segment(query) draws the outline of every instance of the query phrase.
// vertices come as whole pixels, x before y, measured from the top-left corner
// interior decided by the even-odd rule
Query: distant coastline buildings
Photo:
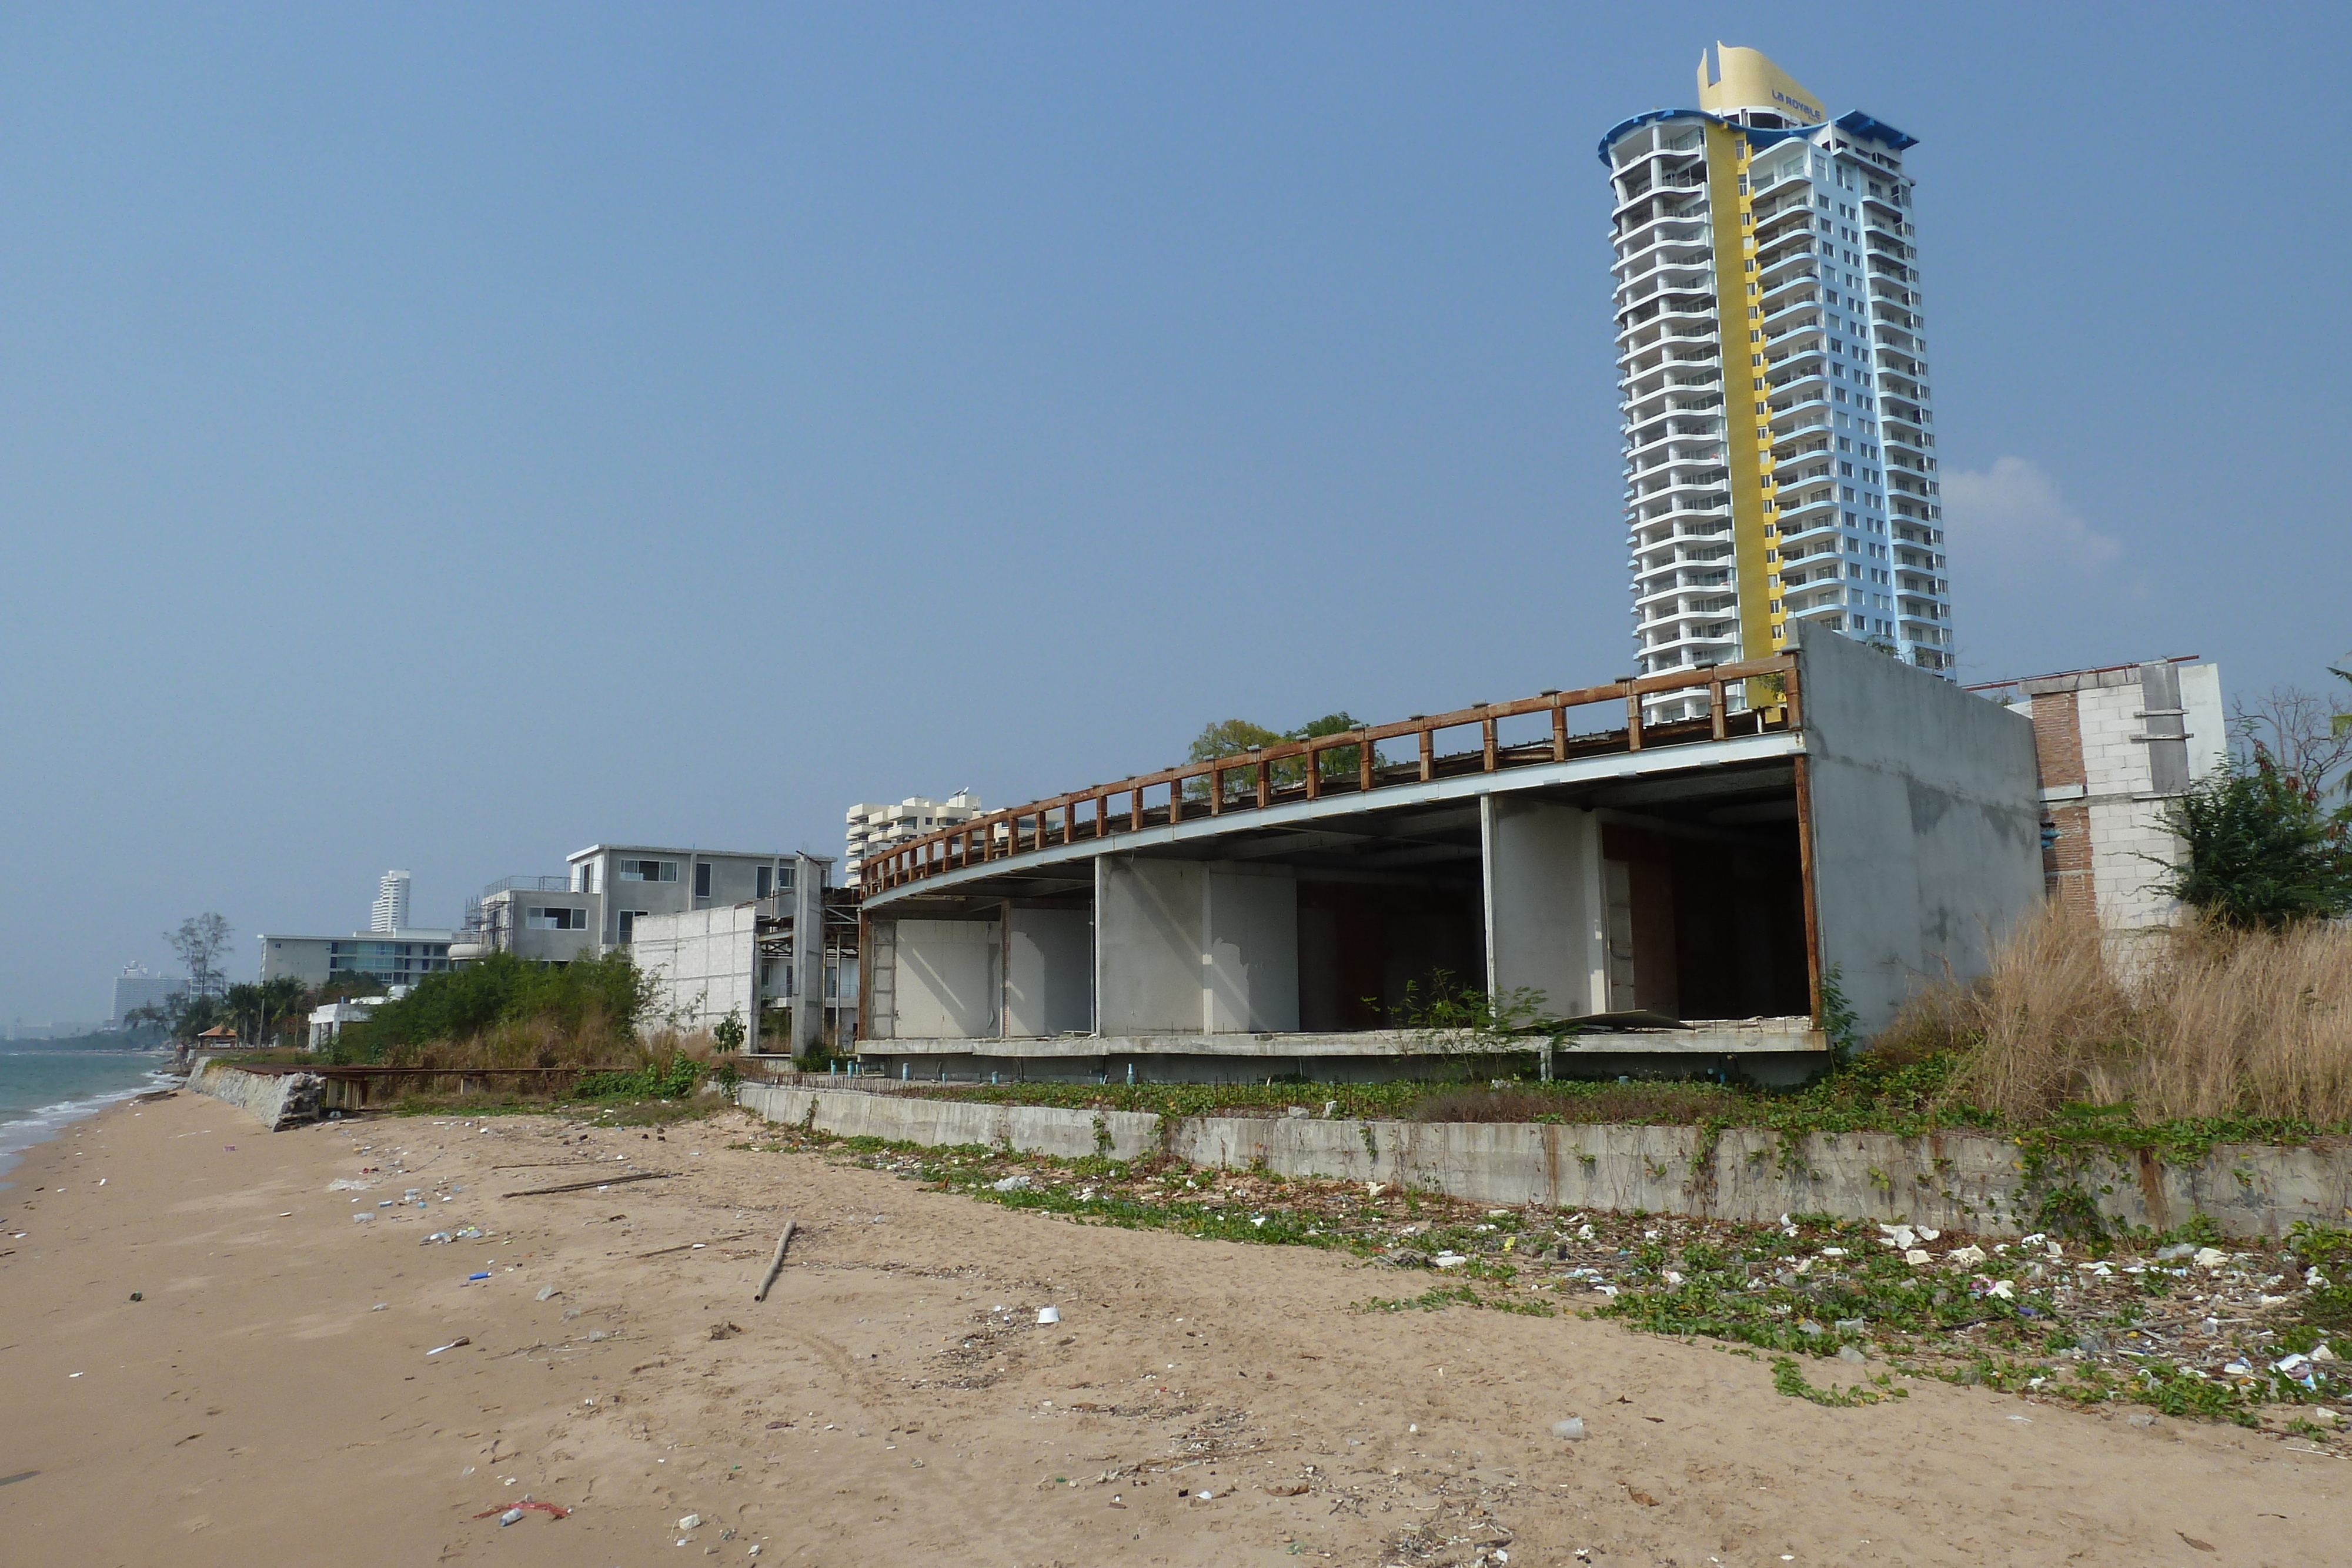
[[[340,976],[362,976],[387,988],[412,985],[427,974],[447,970],[451,967],[450,946],[458,934],[451,929],[408,926],[411,876],[406,869],[385,872],[372,909],[370,929],[345,937],[260,933],[260,980],[292,977],[307,987],[318,987]]]
[[[1877,644],[1913,664],[1952,678],[1952,622],[1914,219],[1915,183],[1901,161],[1916,139],[1858,110],[1830,120],[1821,100],[1757,50],[1719,46],[1698,68],[1698,108],[1654,110],[1617,124],[1600,142],[1612,185],[1612,237],[1633,632],[1643,675],[1766,656],[1784,649],[1791,619]],[[1677,693],[1651,706],[1656,717],[1696,716],[1706,697]]]
[[[112,982],[110,1027],[120,1028],[131,1012],[144,1008],[160,1007],[185,989],[185,981],[178,977],[155,974],[136,963],[130,963]]]

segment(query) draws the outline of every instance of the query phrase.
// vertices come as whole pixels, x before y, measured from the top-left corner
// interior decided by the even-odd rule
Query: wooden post
[[[1425,725],[1419,732],[1420,777],[1422,781],[1430,781],[1433,777],[1433,730]]]
[[[1131,830],[1139,832],[1144,827],[1145,816],[1144,795],[1142,787],[1139,785],[1130,791],[1131,800]],[[1171,808],[1171,821],[1174,814]]]
[[[1727,738],[1726,685],[1719,675],[1710,680],[1709,686],[1712,739],[1720,740]]]
[[[1801,753],[1792,759],[1797,806],[1801,872],[1810,1004],[1817,1025],[1822,1018],[1822,962],[1815,877],[1817,861],[1811,814],[1810,788],[1806,757]]]
[[[1221,815],[1223,802],[1222,768],[1216,762],[1211,762],[1208,777],[1211,787],[1209,794],[1211,816]]]
[[[1627,711],[1628,751],[1639,751],[1642,747],[1642,709],[1640,696],[1633,681],[1629,679],[1624,684]]]
[[[1311,800],[1320,799],[1319,764],[1317,747],[1311,742],[1307,746],[1306,756],[1305,790],[1307,798]]]
[[[1270,805],[1271,781],[1269,762],[1261,756],[1255,767],[1256,803],[1261,810]]]
[[[1360,790],[1370,793],[1374,788],[1375,759],[1376,747],[1367,733],[1359,739],[1359,774]]]
[[[1553,760],[1557,762],[1566,760],[1567,742],[1567,731],[1564,704],[1556,703],[1551,709],[1551,720]]]
[[[1496,720],[1489,716],[1482,721],[1483,757],[1482,761],[1483,770],[1490,773],[1496,770],[1497,766],[1497,731]]]

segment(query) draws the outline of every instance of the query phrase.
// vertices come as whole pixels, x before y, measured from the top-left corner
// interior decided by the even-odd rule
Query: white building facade
[[[1642,674],[1731,663],[1782,651],[1792,618],[1870,643],[1948,678],[1955,664],[1939,479],[1917,261],[1913,183],[1901,160],[1916,140],[1857,110],[1830,121],[1821,101],[1756,50],[1717,47],[1715,72],[1701,59],[1697,109],[1655,110],[1621,123],[1601,139],[1613,191],[1612,221],[1633,628]],[[1656,717],[1696,716],[1704,694],[1654,704]]]

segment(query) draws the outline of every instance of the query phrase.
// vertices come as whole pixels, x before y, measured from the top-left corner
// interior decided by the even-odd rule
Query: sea
[[[46,1050],[31,1042],[0,1045],[0,1177],[4,1177],[26,1147],[54,1135],[60,1128],[112,1103],[159,1086],[171,1053],[163,1050]]]

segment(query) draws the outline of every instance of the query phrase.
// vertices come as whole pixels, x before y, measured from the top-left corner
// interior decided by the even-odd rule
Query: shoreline
[[[29,1152],[63,1134],[76,1124],[103,1113],[109,1108],[143,1094],[184,1084],[184,1075],[151,1068],[146,1083],[107,1092],[88,1098],[61,1101],[36,1108],[27,1114],[0,1122],[0,1192],[10,1191],[14,1168]],[[75,1055],[141,1055],[168,1062],[169,1050],[115,1052],[79,1052]],[[37,1051],[8,1054],[44,1054]]]
[[[104,1108],[26,1151],[0,1248],[0,1363],[13,1417],[0,1428],[0,1533],[13,1568],[170,1561],[185,1568],[281,1561],[614,1563],[708,1556],[761,1567],[931,1557],[1011,1568],[1051,1562],[1215,1568],[1261,1557],[1338,1563],[1594,1561],[2128,1563],[2177,1559],[2181,1533],[2275,1562],[2326,1561],[2352,1521],[2336,1460],[2231,1427],[2084,1412],[1934,1383],[1870,1409],[1827,1408],[1776,1393],[1769,1369],[1717,1349],[1563,1315],[1363,1310],[1396,1276],[1334,1254],[1099,1228],[986,1204],[812,1153],[767,1153],[747,1114],[639,1130],[554,1115],[355,1117],[269,1134],[227,1103],[188,1094]],[[797,1228],[768,1301],[751,1300],[784,1219]],[[526,1497],[570,1514],[498,1520]],[[1565,1442],[1550,1425],[1573,1416],[1587,1436]]]

